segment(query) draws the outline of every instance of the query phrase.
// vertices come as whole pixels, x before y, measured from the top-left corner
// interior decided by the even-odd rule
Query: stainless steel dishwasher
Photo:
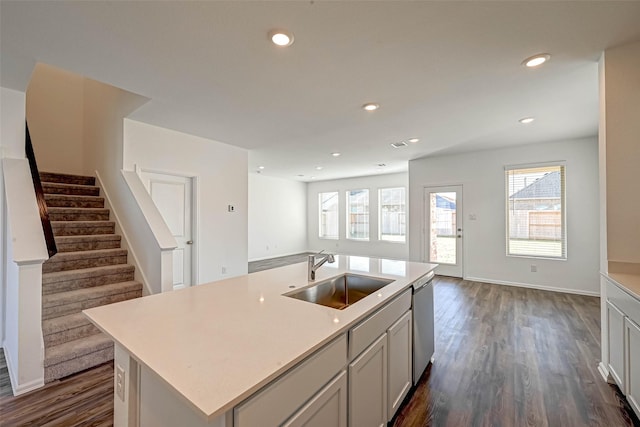
[[[413,285],[413,382],[415,386],[428,365],[432,360],[435,346],[434,341],[434,305],[433,280],[435,273],[432,271],[416,281]]]

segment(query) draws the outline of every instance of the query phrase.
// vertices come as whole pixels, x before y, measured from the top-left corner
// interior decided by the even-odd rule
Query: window
[[[507,255],[566,259],[565,185],[565,167],[562,163],[552,165],[510,166],[505,168],[507,201]]]
[[[338,192],[328,192],[326,193],[319,193],[319,237],[327,239],[338,239],[338,219],[338,198],[339,200]]]
[[[369,240],[369,189],[362,189],[360,190],[351,190],[346,192],[347,200],[347,239],[365,240]]]
[[[406,209],[405,188],[401,187],[399,188],[387,188],[379,189],[379,240],[397,242],[405,242],[406,236]]]

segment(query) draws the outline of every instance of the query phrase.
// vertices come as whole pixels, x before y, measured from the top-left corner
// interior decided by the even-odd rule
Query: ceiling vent
[[[391,143],[390,145],[395,148],[407,147],[405,146],[409,145],[405,142],[404,141],[400,141],[400,142]]]

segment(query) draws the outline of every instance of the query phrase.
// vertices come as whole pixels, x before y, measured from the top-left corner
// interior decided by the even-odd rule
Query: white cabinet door
[[[367,349],[349,365],[349,425],[355,427],[371,427],[386,426],[387,420],[387,338],[386,333],[381,336]]]
[[[625,377],[624,368],[625,364],[624,357],[624,345],[625,347],[624,332],[625,328],[624,323],[624,314],[614,305],[607,301],[607,318],[609,342],[609,346],[608,350],[609,356],[609,370],[613,378],[625,395],[626,393],[626,385],[624,381]]]
[[[410,310],[398,320],[395,324],[391,326],[387,332],[388,346],[388,420],[391,420],[410,389],[412,384],[412,318]]]
[[[626,380],[627,388],[626,393],[627,399],[636,414],[640,417],[640,327],[626,317],[625,322],[626,354]]]
[[[285,427],[347,427],[347,376],[346,371],[343,371],[318,393],[283,425]]]

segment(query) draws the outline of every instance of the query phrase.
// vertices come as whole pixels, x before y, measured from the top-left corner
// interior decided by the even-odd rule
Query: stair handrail
[[[25,153],[29,163],[33,183],[41,221],[49,257],[51,257],[57,253],[57,248],[50,220],[38,169],[27,122],[25,122],[26,129],[25,148]]]

